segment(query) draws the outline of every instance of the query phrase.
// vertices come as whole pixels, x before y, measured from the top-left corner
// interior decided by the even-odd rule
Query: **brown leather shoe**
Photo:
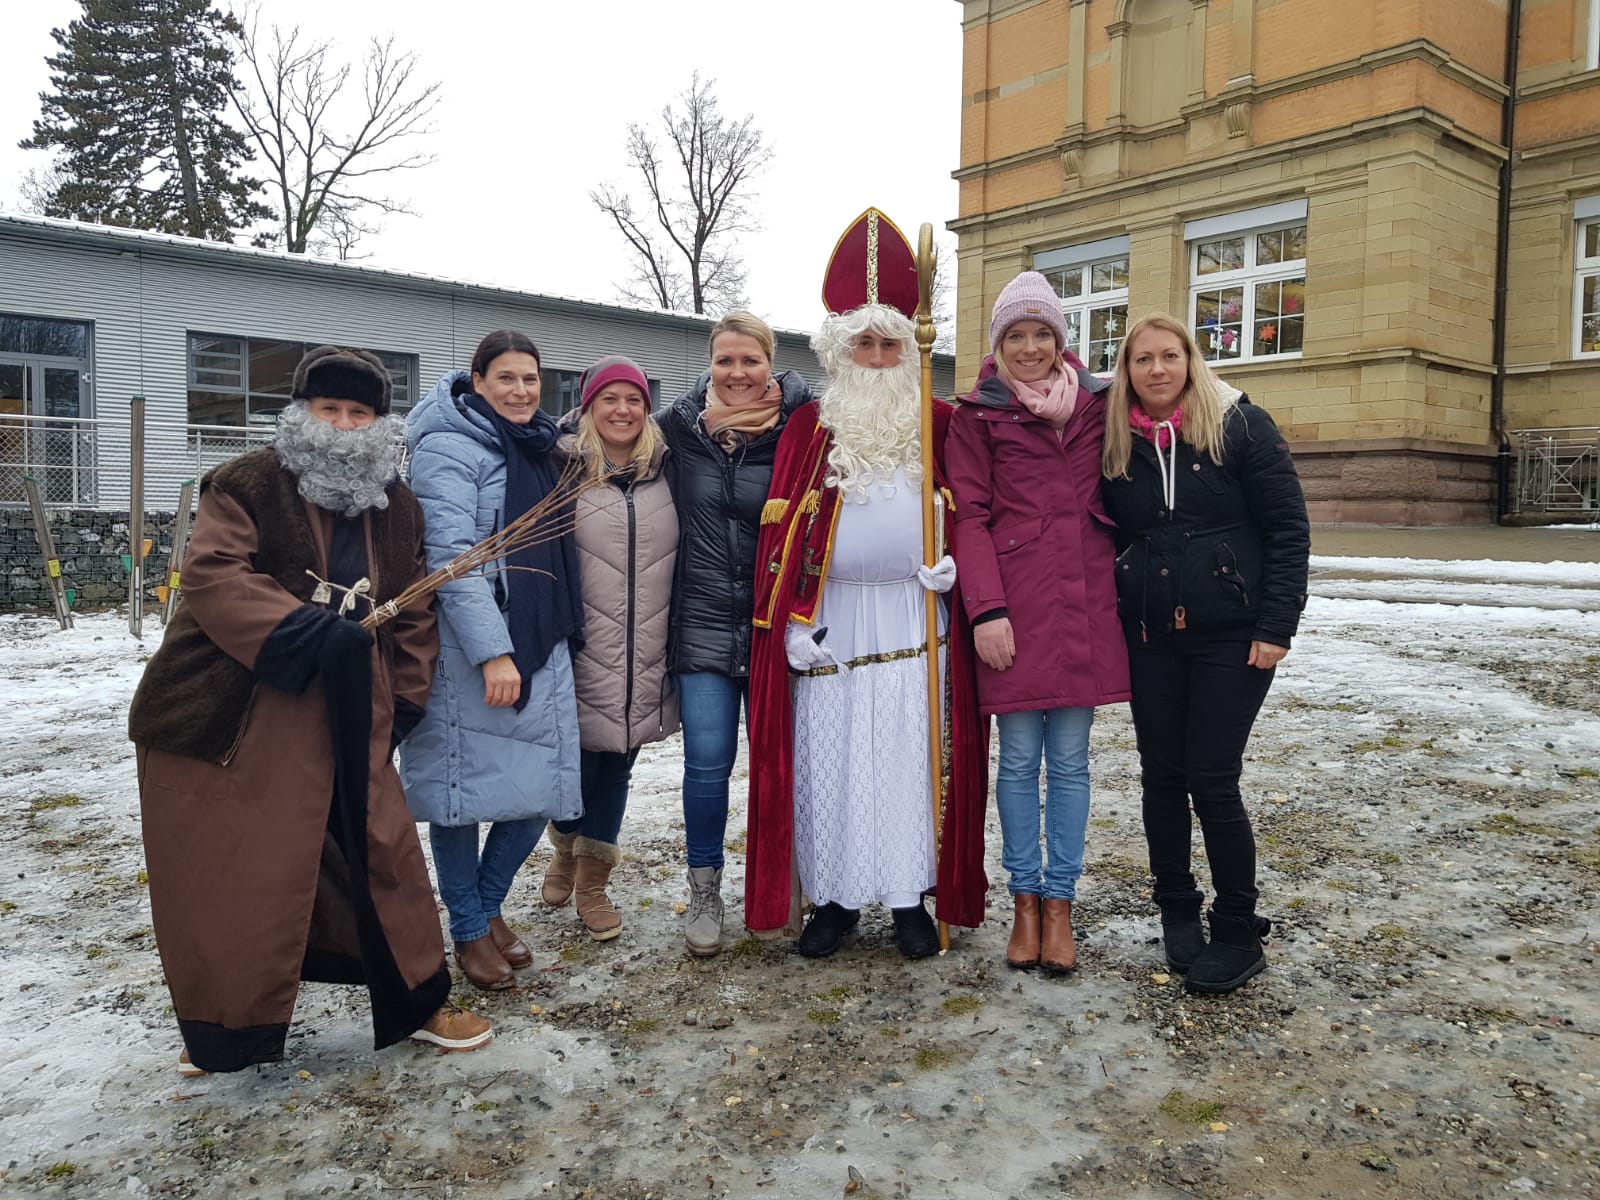
[[[502,917],[498,916],[487,919],[491,939],[505,961],[514,971],[525,969],[532,966],[533,958],[531,951],[515,932],[509,929]]]
[[[455,942],[454,946],[457,965],[472,984],[484,990],[503,990],[514,986],[515,980],[512,970],[495,944],[492,935],[487,935],[467,942]]]
[[[1020,893],[1013,896],[1015,906],[1014,921],[1006,951],[1007,966],[1016,969],[1032,970],[1039,965],[1041,937],[1040,897],[1036,894]]]
[[[1073,970],[1077,964],[1076,946],[1071,921],[1072,900],[1045,898],[1042,902],[1042,929],[1040,945],[1040,965],[1048,973],[1062,973]]]

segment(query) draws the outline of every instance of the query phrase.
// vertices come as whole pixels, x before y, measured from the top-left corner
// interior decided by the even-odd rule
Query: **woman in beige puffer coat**
[[[557,453],[582,460],[592,477],[603,482],[578,494],[576,534],[584,609],[585,645],[573,661],[580,727],[582,818],[551,823],[549,834],[556,853],[543,880],[542,897],[547,906],[562,907],[575,897],[578,915],[594,940],[607,940],[621,934],[621,918],[605,890],[620,853],[618,843],[633,765],[642,744],[667,738],[678,728],[678,704],[666,663],[671,594],[679,535],[677,515],[661,465],[668,449],[651,421],[649,384],[640,367],[620,355],[597,361],[584,375],[581,407],[565,417]]]

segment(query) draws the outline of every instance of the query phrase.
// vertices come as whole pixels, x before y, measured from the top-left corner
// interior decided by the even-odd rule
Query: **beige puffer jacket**
[[[643,476],[625,488],[612,484],[588,488],[578,497],[576,534],[584,608],[586,644],[573,660],[582,750],[624,752],[671,735],[679,725],[677,694],[666,669],[670,606],[679,534],[677,514],[661,465],[667,451],[663,442]],[[558,445],[558,452],[569,458],[577,454],[575,433],[567,432]],[[564,428],[576,428],[576,409],[561,421]]]

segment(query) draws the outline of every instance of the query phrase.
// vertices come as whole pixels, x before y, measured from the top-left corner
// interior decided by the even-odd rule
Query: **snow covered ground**
[[[615,943],[591,944],[570,913],[538,907],[542,847],[515,890],[507,917],[526,932],[538,960],[515,993],[462,996],[496,1021],[497,1041],[476,1055],[441,1056],[413,1046],[373,1053],[362,998],[345,988],[305,988],[286,1062],[225,1078],[178,1080],[178,1042],[150,928],[126,707],[160,627],[136,642],[116,614],[81,616],[70,633],[38,617],[0,616],[0,806],[5,866],[0,885],[0,1184],[7,1195],[309,1196],[397,1189],[427,1196],[838,1196],[857,1169],[857,1197],[1599,1195],[1600,945],[1600,565],[1317,558],[1306,622],[1257,726],[1245,779],[1260,842],[1263,908],[1279,925],[1269,972],[1233,998],[1189,998],[1163,970],[1146,888],[1132,729],[1120,707],[1097,719],[1090,857],[1078,904],[1083,967],[1067,981],[1005,971],[1006,907],[997,828],[990,824],[991,919],[938,960],[902,963],[878,914],[834,960],[806,963],[784,944],[740,940],[732,902],[723,957],[697,962],[681,954],[682,875],[677,742],[647,749],[640,761],[614,890],[628,927]],[[735,783],[726,895],[741,894],[742,765]]]

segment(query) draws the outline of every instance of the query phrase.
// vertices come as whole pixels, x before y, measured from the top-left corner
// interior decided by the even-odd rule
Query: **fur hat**
[[[600,359],[584,373],[581,390],[581,407],[587,410],[593,401],[609,383],[626,383],[637,387],[643,395],[646,412],[652,407],[648,380],[641,368],[629,358],[619,355],[612,355]]]
[[[368,405],[379,416],[387,415],[391,409],[392,384],[386,369],[376,355],[366,350],[321,346],[307,352],[295,369],[292,386],[292,398],[303,401],[318,398],[349,400]]]
[[[996,354],[1007,331],[1012,325],[1025,320],[1039,321],[1049,327],[1055,335],[1058,353],[1064,354],[1073,349],[1068,342],[1068,333],[1059,298],[1042,273],[1028,270],[1018,275],[1003,288],[994,305],[990,331],[990,347]]]

